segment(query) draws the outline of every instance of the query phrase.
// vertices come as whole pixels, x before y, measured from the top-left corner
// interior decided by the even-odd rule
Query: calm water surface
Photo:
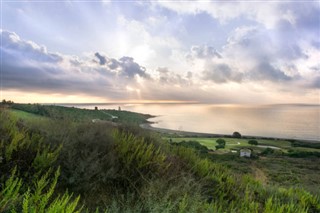
[[[199,132],[208,133],[231,134],[235,131],[239,131],[242,135],[250,135],[272,137],[292,138],[299,139],[320,140],[320,105],[268,105],[258,106],[236,105],[221,105],[199,104],[121,104],[123,105],[72,105],[76,107],[91,109],[97,106],[101,109],[116,109],[120,106],[122,110],[126,110],[154,115],[158,116],[149,120],[155,123],[151,126],[178,130]]]

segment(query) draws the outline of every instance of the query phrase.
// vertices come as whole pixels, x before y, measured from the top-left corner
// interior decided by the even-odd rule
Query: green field
[[[226,142],[226,146],[224,150],[229,150],[233,149],[237,150],[242,148],[245,147],[249,147],[253,149],[261,150],[265,148],[260,148],[257,146],[248,144],[249,139],[233,138],[223,138]],[[171,140],[174,142],[189,141],[197,141],[201,144],[208,147],[210,149],[215,150],[215,146],[217,145],[216,140],[220,138],[211,138],[191,137],[183,137],[173,138],[172,136]],[[257,140],[259,144],[259,145],[268,146],[272,146],[277,147],[284,151],[290,148],[292,148],[290,142],[283,140],[272,140],[260,139],[262,140]],[[318,151],[318,149],[312,149],[306,148],[304,149]],[[170,138],[167,137],[163,139],[169,140]]]
[[[13,109],[9,110],[10,114],[18,119],[21,119],[27,121],[32,121],[30,122],[35,121],[44,120],[48,120],[48,118],[36,114],[30,113],[24,111]]]

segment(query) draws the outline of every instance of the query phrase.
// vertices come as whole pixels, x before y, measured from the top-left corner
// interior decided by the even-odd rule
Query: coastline
[[[139,125],[141,128],[146,129],[160,133],[165,134],[174,135],[180,137],[206,137],[211,138],[217,137],[232,138],[232,134],[224,134],[210,133],[206,133],[187,131],[175,130],[163,128],[155,127],[154,127],[150,125],[154,123],[148,121],[148,123],[144,123]],[[257,136],[249,135],[242,135],[241,138],[244,139],[256,139],[275,140],[285,140],[291,142],[298,141],[308,143],[320,143],[320,141],[315,140],[301,139],[284,138],[274,137]]]

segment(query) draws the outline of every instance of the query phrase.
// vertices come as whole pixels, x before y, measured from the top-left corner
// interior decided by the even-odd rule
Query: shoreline
[[[152,122],[148,122],[150,123],[144,123],[139,125],[141,128],[146,129],[164,134],[176,135],[180,137],[206,137],[211,138],[218,137],[233,138],[231,134],[227,134],[207,133],[195,132],[189,131],[175,130],[163,128],[155,127],[154,127],[150,125],[154,123]],[[316,140],[300,139],[284,138],[274,137],[258,136],[248,135],[243,135],[242,134],[241,139],[256,139],[275,140],[283,140],[291,142],[298,141],[308,143],[320,143],[320,141]]]

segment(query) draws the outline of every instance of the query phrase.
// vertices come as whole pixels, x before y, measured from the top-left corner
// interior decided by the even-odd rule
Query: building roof
[[[239,150],[241,151],[239,152],[250,152],[251,154],[252,150],[247,148],[243,148]]]

